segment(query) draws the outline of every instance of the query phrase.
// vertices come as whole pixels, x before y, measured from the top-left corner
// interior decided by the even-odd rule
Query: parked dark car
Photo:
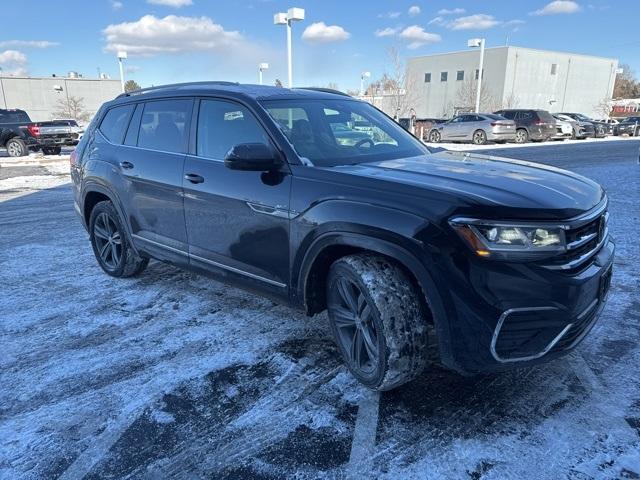
[[[619,123],[614,126],[614,135],[621,135],[626,134],[630,136],[640,136],[640,116],[634,116],[622,119]]]
[[[556,132],[556,122],[549,112],[544,110],[524,109],[507,109],[494,112],[496,114],[515,121],[517,130],[515,139],[516,143],[525,143],[530,140],[537,141],[546,141],[555,136]]]
[[[606,300],[615,246],[607,230],[608,199],[601,186],[579,175],[539,164],[460,152],[433,152],[381,112],[363,101],[322,91],[208,82],[160,87],[124,94],[102,106],[70,160],[75,207],[88,233],[99,266],[112,277],[140,275],[152,258],[207,274],[219,280],[250,289],[313,314],[326,310],[337,344],[352,374],[368,387],[380,390],[393,388],[418,376],[430,359],[428,343],[437,342],[440,361],[461,372],[485,372],[532,365],[562,356],[578,344],[593,326]],[[339,142],[334,124],[349,128],[366,121],[371,135],[352,145]]]
[[[29,116],[24,110],[14,109],[6,110],[0,109],[0,147],[6,148],[8,155],[14,157],[27,156],[30,150],[41,150],[46,154],[56,155],[60,153],[62,146],[76,146],[79,141],[79,134],[73,131],[65,121],[32,122]]]
[[[590,123],[594,126],[595,134],[595,138],[602,138],[608,135],[613,135],[613,127],[610,123],[595,120],[585,115],[579,113],[559,112],[560,114],[565,115],[577,121],[582,122],[586,122]]]

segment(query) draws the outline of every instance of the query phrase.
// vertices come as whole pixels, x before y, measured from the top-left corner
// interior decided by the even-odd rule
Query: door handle
[[[119,163],[120,167],[124,169],[130,169],[134,168],[134,166],[131,162],[125,161],[123,161]]]
[[[194,174],[188,173],[190,174],[185,174],[184,178],[192,183],[197,184],[202,183],[204,182],[204,178],[200,175]]]

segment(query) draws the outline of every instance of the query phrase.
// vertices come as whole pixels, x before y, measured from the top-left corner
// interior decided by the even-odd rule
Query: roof
[[[150,98],[167,96],[168,94],[191,95],[216,94],[225,94],[236,97],[247,97],[256,100],[298,98],[311,98],[328,99],[349,96],[341,91],[322,88],[295,88],[291,89],[281,87],[218,81],[207,81],[164,85],[136,90],[119,95],[117,99],[121,100],[125,98],[143,96]]]

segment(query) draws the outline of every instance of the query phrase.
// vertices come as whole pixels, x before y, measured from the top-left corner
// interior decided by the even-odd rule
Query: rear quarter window
[[[121,105],[108,110],[100,124],[99,130],[111,143],[118,144],[122,143],[129,121],[130,116],[133,110],[133,105]]]

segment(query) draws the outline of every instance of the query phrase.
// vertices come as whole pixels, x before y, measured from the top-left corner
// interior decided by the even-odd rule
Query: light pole
[[[364,88],[364,82],[365,78],[367,78],[371,77],[371,73],[367,71],[361,73],[360,92],[360,96],[364,96],[365,91]]]
[[[481,90],[483,73],[484,54],[485,46],[485,39],[476,38],[468,40],[468,47],[475,48],[480,47],[480,59],[478,75],[478,79],[476,96],[475,113],[479,113],[480,107]]]
[[[259,66],[259,84],[262,85],[263,83],[263,71],[268,69],[269,68],[269,64],[267,63],[260,63]]]
[[[119,63],[119,67],[121,83],[121,87],[123,94],[125,91],[125,84],[124,75],[123,60],[128,58],[127,57],[127,52],[125,51],[119,51],[117,54],[118,59]]]
[[[291,32],[292,22],[304,20],[305,14],[304,9],[293,7],[288,9],[287,13],[278,13],[274,15],[274,25],[287,25],[287,48],[288,70],[288,87],[292,88],[293,81],[292,76],[292,55]]]

